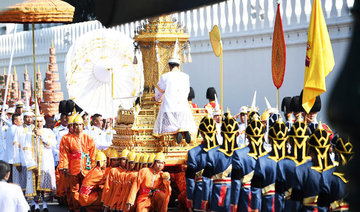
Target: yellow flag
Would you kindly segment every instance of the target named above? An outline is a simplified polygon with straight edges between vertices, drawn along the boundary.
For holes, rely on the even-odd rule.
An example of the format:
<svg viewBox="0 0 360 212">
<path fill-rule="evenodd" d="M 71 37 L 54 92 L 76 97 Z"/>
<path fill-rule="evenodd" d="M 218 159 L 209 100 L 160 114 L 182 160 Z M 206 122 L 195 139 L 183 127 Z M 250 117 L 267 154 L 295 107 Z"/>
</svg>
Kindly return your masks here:
<svg viewBox="0 0 360 212">
<path fill-rule="evenodd" d="M 320 0 L 313 0 L 312 12 L 308 31 L 307 52 L 306 51 L 305 72 L 302 105 L 306 112 L 309 113 L 315 102 L 315 97 L 327 91 L 326 90 L 325 77 L 331 72 L 335 64 L 332 48 L 326 24 L 322 9 Z"/>
</svg>

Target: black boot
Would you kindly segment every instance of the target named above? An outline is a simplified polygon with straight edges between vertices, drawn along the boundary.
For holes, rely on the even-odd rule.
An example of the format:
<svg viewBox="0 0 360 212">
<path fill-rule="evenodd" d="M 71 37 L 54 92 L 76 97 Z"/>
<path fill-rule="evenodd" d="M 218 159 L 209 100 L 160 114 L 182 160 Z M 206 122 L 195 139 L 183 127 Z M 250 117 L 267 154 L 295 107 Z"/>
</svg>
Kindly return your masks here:
<svg viewBox="0 0 360 212">
<path fill-rule="evenodd" d="M 184 135 L 186 142 L 187 143 L 189 144 L 191 141 L 191 137 L 188 131 L 187 131 L 183 133 L 185 134 Z"/>
<path fill-rule="evenodd" d="M 178 144 L 180 144 L 182 140 L 182 133 L 180 132 L 179 131 L 176 135 L 176 140 Z"/>
</svg>

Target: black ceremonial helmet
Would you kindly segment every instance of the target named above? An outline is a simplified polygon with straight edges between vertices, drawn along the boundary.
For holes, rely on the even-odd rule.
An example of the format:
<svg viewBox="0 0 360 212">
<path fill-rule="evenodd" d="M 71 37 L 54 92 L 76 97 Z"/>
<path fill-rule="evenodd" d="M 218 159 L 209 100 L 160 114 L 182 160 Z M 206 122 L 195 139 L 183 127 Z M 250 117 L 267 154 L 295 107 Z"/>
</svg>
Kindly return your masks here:
<svg viewBox="0 0 360 212">
<path fill-rule="evenodd" d="M 228 110 L 222 121 L 221 129 L 221 133 L 223 137 L 223 144 L 220 146 L 219 151 L 223 152 L 224 154 L 228 156 L 232 156 L 232 155 L 235 150 L 239 148 L 236 142 L 237 134 L 239 130 L 238 122 L 232 117 L 230 112 Z"/>
<path fill-rule="evenodd" d="M 263 147 L 264 136 L 265 132 L 265 128 L 263 124 L 261 123 L 259 115 L 255 114 L 254 115 L 250 123 L 246 128 L 245 132 L 249 140 L 249 144 L 250 152 L 247 154 L 257 159 L 258 157 L 263 155 L 267 153 Z"/>
<path fill-rule="evenodd" d="M 315 154 L 316 156 L 313 161 L 313 165 L 312 168 L 320 172 L 324 171 L 332 167 L 334 167 L 333 166 L 332 162 L 328 153 L 331 145 L 330 140 L 330 136 L 331 134 L 324 129 L 323 128 L 321 123 L 319 123 L 318 127 L 315 131 L 310 137 L 308 141 L 308 151 L 312 150 Z"/>
<path fill-rule="evenodd" d="M 218 146 L 218 144 L 216 140 L 216 124 L 214 120 L 211 116 L 207 115 L 208 116 L 203 117 L 199 125 L 198 133 L 202 133 L 203 138 L 206 143 L 204 149 L 206 152 Z"/>
<path fill-rule="evenodd" d="M 295 161 L 297 163 L 302 163 L 309 159 L 306 155 L 306 145 L 308 138 L 309 140 L 310 133 L 308 129 L 308 125 L 301 119 L 298 119 L 291 127 L 290 131 L 288 134 L 288 140 L 292 147 L 292 149 L 291 153 L 289 157 Z"/>
<path fill-rule="evenodd" d="M 353 145 L 351 143 L 349 139 L 345 143 L 344 140 L 340 137 L 339 136 L 336 140 L 335 149 L 338 153 L 339 155 L 339 161 L 341 164 L 342 165 L 346 165 L 353 157 L 354 153 L 353 149 Z"/>
<path fill-rule="evenodd" d="M 286 145 L 287 133 L 288 129 L 285 124 L 282 120 L 281 116 L 273 125 L 269 130 L 268 135 L 269 139 L 273 140 L 272 141 L 272 150 L 269 157 L 277 161 L 283 159 L 285 156 L 286 149 Z"/>
</svg>

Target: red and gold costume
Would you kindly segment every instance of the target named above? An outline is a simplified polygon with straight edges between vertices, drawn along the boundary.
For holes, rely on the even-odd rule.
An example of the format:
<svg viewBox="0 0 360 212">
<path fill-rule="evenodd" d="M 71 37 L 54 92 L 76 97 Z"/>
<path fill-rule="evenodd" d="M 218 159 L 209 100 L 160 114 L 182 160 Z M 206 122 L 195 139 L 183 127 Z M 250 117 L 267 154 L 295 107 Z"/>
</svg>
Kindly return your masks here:
<svg viewBox="0 0 360 212">
<path fill-rule="evenodd" d="M 144 168 L 139 171 L 138 179 L 134 181 L 129 194 L 126 203 L 132 205 L 136 202 L 136 211 L 139 212 L 153 210 L 161 212 L 167 211 L 169 201 L 171 193 L 170 180 L 168 179 L 163 179 L 163 172 L 156 173 L 152 168 Z"/>
</svg>

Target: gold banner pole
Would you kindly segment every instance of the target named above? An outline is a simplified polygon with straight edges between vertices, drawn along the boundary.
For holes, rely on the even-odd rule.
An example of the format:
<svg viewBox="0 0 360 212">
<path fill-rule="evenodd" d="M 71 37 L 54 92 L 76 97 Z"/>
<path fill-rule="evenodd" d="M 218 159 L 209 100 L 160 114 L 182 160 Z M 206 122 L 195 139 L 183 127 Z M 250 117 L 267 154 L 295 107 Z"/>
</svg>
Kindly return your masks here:
<svg viewBox="0 0 360 212">
<path fill-rule="evenodd" d="M 33 62 L 34 78 L 34 92 L 35 108 L 35 127 L 36 129 L 36 125 L 38 110 L 37 112 L 38 107 L 37 98 L 37 80 L 36 73 L 35 56 L 35 40 L 34 35 L 35 37 L 34 32 L 34 23 L 32 23 L 32 36 L 33 52 Z"/>
<path fill-rule="evenodd" d="M 221 48 L 221 115 L 223 112 L 223 107 L 224 109 L 223 102 L 223 55 L 222 46 Z"/>
</svg>

